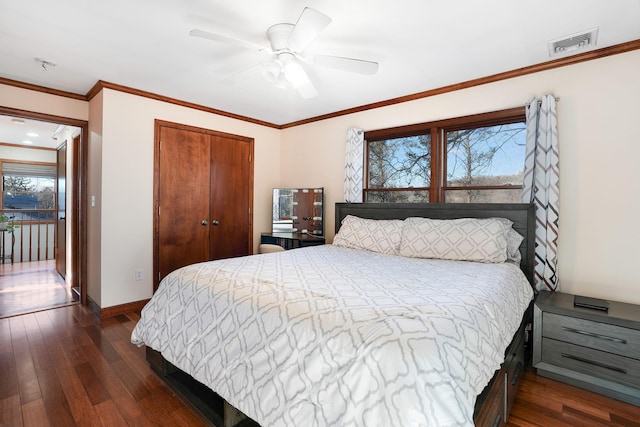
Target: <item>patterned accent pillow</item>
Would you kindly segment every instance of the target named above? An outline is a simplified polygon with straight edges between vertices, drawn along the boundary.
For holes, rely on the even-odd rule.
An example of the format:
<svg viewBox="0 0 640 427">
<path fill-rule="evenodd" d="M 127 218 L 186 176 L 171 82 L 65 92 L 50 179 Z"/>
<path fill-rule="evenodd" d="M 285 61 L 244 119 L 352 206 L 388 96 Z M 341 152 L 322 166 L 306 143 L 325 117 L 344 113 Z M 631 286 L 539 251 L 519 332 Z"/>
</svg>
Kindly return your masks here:
<svg viewBox="0 0 640 427">
<path fill-rule="evenodd" d="M 381 253 L 397 255 L 402 235 L 403 220 L 379 220 L 367 219 L 349 215 L 343 219 L 340 228 L 333 241 L 334 245 L 343 247 L 368 250 Z"/>
<path fill-rule="evenodd" d="M 505 262 L 507 258 L 507 244 L 506 235 L 509 228 L 502 221 L 492 218 L 481 219 L 475 218 L 467 218 L 448 220 L 439 220 L 424 218 L 406 218 L 403 228 L 399 254 L 403 256 L 418 258 L 429 258 L 497 263 Z"/>
</svg>

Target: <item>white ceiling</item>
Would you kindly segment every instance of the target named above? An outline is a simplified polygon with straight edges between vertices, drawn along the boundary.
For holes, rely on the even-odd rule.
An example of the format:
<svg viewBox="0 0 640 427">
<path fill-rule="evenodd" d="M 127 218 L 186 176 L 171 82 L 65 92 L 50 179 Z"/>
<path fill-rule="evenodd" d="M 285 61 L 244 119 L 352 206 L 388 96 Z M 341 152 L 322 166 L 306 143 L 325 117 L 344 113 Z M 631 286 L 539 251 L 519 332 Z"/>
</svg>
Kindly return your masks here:
<svg viewBox="0 0 640 427">
<path fill-rule="evenodd" d="M 585 49 L 591 50 L 640 39 L 640 0 L 546 0 L 530 1 L 498 0 L 459 0 L 439 1 L 417 0 L 303 0 L 135 0 L 86 1 L 80 0 L 22 0 L 0 2 L 0 77 L 84 95 L 100 80 L 150 92 L 279 125 L 391 99 L 549 61 L 548 41 L 598 27 L 597 46 Z M 309 46 L 305 53 L 344 56 L 380 62 L 377 74 L 366 76 L 310 65 L 307 69 L 320 94 L 316 98 L 302 99 L 296 91 L 278 89 L 256 74 L 231 85 L 223 80 L 239 71 L 268 59 L 264 53 L 190 36 L 189 30 L 196 28 L 267 46 L 266 29 L 276 23 L 295 23 L 307 5 L 324 13 L 333 20 Z M 41 58 L 56 64 L 45 70 L 34 59 Z"/>
<path fill-rule="evenodd" d="M 21 145 L 29 147 L 34 147 L 57 148 L 61 141 L 54 139 L 54 136 L 59 129 L 59 124 L 13 117 L 4 115 L 0 115 L 0 143 L 5 143 Z M 2 158 L 1 151 L 2 151 L 0 146 L 0 158 Z"/>
</svg>

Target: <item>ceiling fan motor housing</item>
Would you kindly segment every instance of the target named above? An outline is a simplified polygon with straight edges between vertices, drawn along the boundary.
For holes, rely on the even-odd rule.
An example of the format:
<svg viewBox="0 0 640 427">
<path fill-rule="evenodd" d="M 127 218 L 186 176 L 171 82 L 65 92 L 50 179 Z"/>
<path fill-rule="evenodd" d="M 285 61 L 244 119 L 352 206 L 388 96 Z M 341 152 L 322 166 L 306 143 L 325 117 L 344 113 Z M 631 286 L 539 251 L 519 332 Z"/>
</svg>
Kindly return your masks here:
<svg viewBox="0 0 640 427">
<path fill-rule="evenodd" d="M 268 28 L 267 33 L 268 38 L 271 44 L 271 47 L 274 53 L 278 53 L 280 51 L 289 51 L 287 44 L 288 39 L 294 27 L 293 24 L 282 23 L 280 24 L 275 24 Z"/>
</svg>

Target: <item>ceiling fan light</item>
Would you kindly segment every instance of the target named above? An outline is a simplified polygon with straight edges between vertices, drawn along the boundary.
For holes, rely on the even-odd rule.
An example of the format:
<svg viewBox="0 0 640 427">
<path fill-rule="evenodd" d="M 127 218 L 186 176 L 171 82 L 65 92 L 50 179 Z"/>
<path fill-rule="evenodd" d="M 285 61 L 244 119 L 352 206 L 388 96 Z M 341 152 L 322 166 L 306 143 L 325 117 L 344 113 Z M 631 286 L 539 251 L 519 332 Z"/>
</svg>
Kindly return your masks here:
<svg viewBox="0 0 640 427">
<path fill-rule="evenodd" d="M 296 88 L 300 86 L 309 81 L 307 76 L 304 70 L 300 64 L 296 62 L 292 61 L 285 64 L 284 71 L 285 78 Z"/>
</svg>

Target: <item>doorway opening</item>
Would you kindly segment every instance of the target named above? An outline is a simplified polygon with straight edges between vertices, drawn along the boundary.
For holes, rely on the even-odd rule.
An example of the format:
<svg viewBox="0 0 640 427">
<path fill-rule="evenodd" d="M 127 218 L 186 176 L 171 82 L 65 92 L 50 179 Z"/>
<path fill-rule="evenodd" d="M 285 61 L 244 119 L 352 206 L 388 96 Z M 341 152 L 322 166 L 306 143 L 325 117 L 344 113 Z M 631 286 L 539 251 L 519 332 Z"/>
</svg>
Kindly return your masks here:
<svg viewBox="0 0 640 427">
<path fill-rule="evenodd" d="M 78 303 L 86 304 L 86 226 L 85 222 L 88 125 L 86 121 L 0 107 L 0 171 L 2 175 L 2 196 L 0 200 L 0 215 L 9 220 L 6 229 L 0 223 L 0 318 Z"/>
</svg>

